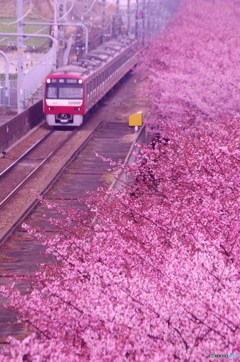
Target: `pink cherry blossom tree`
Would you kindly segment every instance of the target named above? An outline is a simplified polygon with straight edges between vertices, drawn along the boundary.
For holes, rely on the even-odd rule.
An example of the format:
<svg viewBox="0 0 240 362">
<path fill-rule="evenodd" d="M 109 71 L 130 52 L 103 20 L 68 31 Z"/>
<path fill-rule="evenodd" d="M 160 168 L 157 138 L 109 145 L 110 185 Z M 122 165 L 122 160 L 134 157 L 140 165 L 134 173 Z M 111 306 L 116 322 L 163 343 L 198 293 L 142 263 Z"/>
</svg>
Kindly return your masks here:
<svg viewBox="0 0 240 362">
<path fill-rule="evenodd" d="M 141 64 L 142 75 L 150 80 L 150 85 L 147 92 L 156 118 L 165 117 L 173 122 L 183 121 L 187 112 L 202 123 L 202 120 L 215 120 L 219 118 L 235 116 L 239 111 L 239 84 L 240 78 L 238 70 L 240 53 L 239 42 L 239 5 L 237 0 L 218 0 L 214 1 L 208 0 L 196 1 L 182 0 L 179 11 L 165 31 L 157 40 L 150 44 L 149 49 L 144 49 L 142 53 L 144 60 Z"/>
<path fill-rule="evenodd" d="M 238 51 L 233 47 L 228 51 L 222 48 L 224 36 L 230 44 L 239 27 L 234 11 L 237 1 L 229 1 L 183 0 L 179 12 L 173 20 L 166 33 L 155 42 L 143 58 L 139 71 L 143 74 L 148 68 L 149 80 L 147 91 L 152 110 L 148 123 L 153 128 L 154 136 L 151 143 L 141 147 L 134 164 L 124 169 L 128 180 L 121 190 L 103 190 L 89 194 L 87 201 L 88 211 L 64 210 L 65 220 L 50 220 L 59 228 L 59 232 L 48 238 L 42 231 L 32 230 L 31 226 L 24 226 L 45 244 L 48 252 L 56 258 L 57 262 L 42 267 L 36 275 L 24 278 L 29 284 L 29 292 L 22 296 L 15 287 L 1 291 L 11 299 L 11 305 L 18 310 L 19 318 L 29 326 L 29 336 L 22 341 L 10 338 L 9 346 L 0 358 L 1 361 L 41 360 L 62 361 L 205 361 L 213 354 L 240 354 L 239 311 L 239 257 L 240 253 L 239 194 L 240 132 L 236 101 L 231 99 L 234 91 L 237 96 L 237 73 L 234 81 L 231 66 L 237 70 L 236 55 Z M 214 64 L 217 69 L 221 58 L 224 77 L 220 79 L 213 73 Z M 225 70 L 235 87 L 231 88 Z M 229 53 L 235 61 L 230 64 Z M 225 19 L 226 14 L 231 21 Z"/>
<path fill-rule="evenodd" d="M 19 315 L 35 333 L 22 342 L 12 340 L 12 357 L 28 355 L 33 359 L 39 357 L 62 361 L 69 355 L 72 360 L 175 360 L 205 360 L 213 353 L 235 353 L 239 352 L 239 208 L 239 191 L 237 187 L 239 163 L 239 136 L 238 121 L 229 121 L 208 133 L 194 126 L 183 132 L 168 125 L 171 140 L 157 140 L 155 144 L 143 147 L 135 163 L 127 171 L 130 183 L 124 192 L 107 191 L 104 196 L 90 195 L 88 202 L 90 216 L 98 221 L 93 224 L 70 211 L 64 225 L 57 223 L 65 229 L 69 228 L 68 224 L 77 218 L 78 227 L 67 236 L 60 233 L 45 242 L 50 253 L 56 256 L 58 263 L 45 267 L 28 281 L 34 290 L 29 295 L 21 296 L 16 289 L 9 290 L 13 305 L 19 310 Z"/>
</svg>

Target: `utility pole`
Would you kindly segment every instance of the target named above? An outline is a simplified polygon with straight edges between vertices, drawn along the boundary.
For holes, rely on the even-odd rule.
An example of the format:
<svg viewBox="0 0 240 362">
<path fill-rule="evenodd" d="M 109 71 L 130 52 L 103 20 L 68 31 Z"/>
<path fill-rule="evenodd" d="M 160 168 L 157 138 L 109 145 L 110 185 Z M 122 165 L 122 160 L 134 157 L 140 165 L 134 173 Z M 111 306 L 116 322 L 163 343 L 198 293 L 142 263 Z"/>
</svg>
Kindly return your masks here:
<svg viewBox="0 0 240 362">
<path fill-rule="evenodd" d="M 58 65 L 60 68 L 63 64 L 64 52 L 65 46 L 65 42 L 64 29 L 63 25 L 59 25 L 58 28 L 59 50 L 58 48 Z M 57 22 L 61 22 L 62 23 L 66 21 L 66 19 L 64 19 L 64 15 L 66 14 L 66 0 L 57 0 L 56 13 Z"/>
<path fill-rule="evenodd" d="M 156 5 L 153 0 L 150 0 L 150 12 L 149 16 L 151 19 L 150 23 L 150 27 L 149 32 L 150 30 L 151 38 L 153 38 L 154 40 L 155 36 L 156 20 L 159 16 L 158 9 L 159 3 L 158 1 Z"/>
<path fill-rule="evenodd" d="M 116 0 L 116 13 L 115 18 L 116 16 L 115 23 L 115 34 L 116 38 L 118 38 L 120 34 L 120 19 L 119 4 L 119 0 Z"/>
<path fill-rule="evenodd" d="M 139 11 L 139 5 L 138 0 L 136 0 L 136 4 L 135 19 L 135 36 L 137 40 L 139 35 L 138 32 L 138 27 Z"/>
<path fill-rule="evenodd" d="M 84 0 L 83 5 L 83 20 L 85 20 L 88 16 L 87 17 L 87 12 L 89 7 L 88 0 Z"/>
<path fill-rule="evenodd" d="M 159 31 L 161 26 L 162 16 L 163 16 L 162 11 L 163 13 L 163 7 L 161 3 L 157 3 L 157 11 L 156 15 L 157 15 L 155 19 L 155 27 L 154 32 L 155 30 L 155 37 L 156 35 Z"/>
<path fill-rule="evenodd" d="M 142 13 L 142 45 L 146 44 L 145 43 L 145 23 L 146 9 L 145 0 L 143 0 L 142 8 L 143 6 Z"/>
<path fill-rule="evenodd" d="M 127 5 L 127 34 L 131 33 L 130 32 L 130 0 L 128 0 Z"/>
<path fill-rule="evenodd" d="M 18 75 L 17 82 L 17 97 L 18 113 L 21 113 L 24 109 L 25 108 L 24 103 L 24 37 L 22 36 L 18 36 L 17 39 L 17 58 L 18 62 L 17 71 Z M 17 20 L 18 18 L 17 27 L 17 32 L 18 34 L 22 34 L 24 33 L 23 28 L 23 0 L 17 0 Z"/>
<path fill-rule="evenodd" d="M 101 42 L 103 43 L 105 39 L 105 35 L 106 23 L 106 0 L 102 0 L 102 37 Z"/>
<path fill-rule="evenodd" d="M 147 13 L 147 20 L 146 29 L 146 33 L 149 40 L 150 36 L 150 0 L 146 0 L 148 1 L 147 6 L 146 15 Z"/>
</svg>

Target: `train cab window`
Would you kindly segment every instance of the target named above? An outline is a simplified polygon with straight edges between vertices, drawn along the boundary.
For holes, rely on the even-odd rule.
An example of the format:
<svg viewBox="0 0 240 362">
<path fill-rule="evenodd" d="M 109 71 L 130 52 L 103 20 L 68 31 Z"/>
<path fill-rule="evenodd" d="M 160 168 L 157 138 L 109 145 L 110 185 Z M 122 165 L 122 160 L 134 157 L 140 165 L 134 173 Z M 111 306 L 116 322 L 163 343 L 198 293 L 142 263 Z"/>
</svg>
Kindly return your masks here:
<svg viewBox="0 0 240 362">
<path fill-rule="evenodd" d="M 78 79 L 74 78 L 67 78 L 63 79 L 59 79 L 59 98 L 62 99 L 82 99 L 83 97 L 83 88 L 82 81 Z"/>
<path fill-rule="evenodd" d="M 50 84 L 48 85 L 47 86 L 47 90 L 46 97 L 49 99 L 56 99 L 57 97 L 57 88 L 56 84 Z"/>
<path fill-rule="evenodd" d="M 59 87 L 59 98 L 62 99 L 82 99 L 83 95 L 83 90 L 82 86 L 80 87 L 76 84 L 72 85 L 64 84 Z"/>
<path fill-rule="evenodd" d="M 83 97 L 83 87 L 82 80 L 81 80 L 74 78 L 52 78 L 54 79 L 49 79 L 47 80 L 46 89 L 46 97 L 49 99 L 82 99 Z"/>
</svg>

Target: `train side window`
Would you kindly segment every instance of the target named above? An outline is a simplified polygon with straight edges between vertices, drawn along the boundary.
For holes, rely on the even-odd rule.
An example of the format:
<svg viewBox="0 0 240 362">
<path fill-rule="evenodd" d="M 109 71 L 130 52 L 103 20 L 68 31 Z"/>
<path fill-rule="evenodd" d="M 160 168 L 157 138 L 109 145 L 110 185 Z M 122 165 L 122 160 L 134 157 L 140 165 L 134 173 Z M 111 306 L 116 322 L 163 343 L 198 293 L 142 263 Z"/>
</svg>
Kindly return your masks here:
<svg viewBox="0 0 240 362">
<path fill-rule="evenodd" d="M 87 96 L 89 96 L 90 92 L 90 82 L 88 82 L 87 85 Z"/>
</svg>

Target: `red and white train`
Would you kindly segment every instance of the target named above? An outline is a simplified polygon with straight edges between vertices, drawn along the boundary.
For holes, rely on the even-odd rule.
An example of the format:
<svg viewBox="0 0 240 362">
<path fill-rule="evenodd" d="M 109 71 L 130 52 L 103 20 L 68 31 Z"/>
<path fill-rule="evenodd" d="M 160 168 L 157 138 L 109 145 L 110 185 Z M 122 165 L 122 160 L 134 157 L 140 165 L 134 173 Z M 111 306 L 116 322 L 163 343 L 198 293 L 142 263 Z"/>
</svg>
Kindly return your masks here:
<svg viewBox="0 0 240 362">
<path fill-rule="evenodd" d="M 83 116 L 98 102 L 100 101 L 108 91 L 135 66 L 137 61 L 136 54 L 136 41 L 130 38 L 126 38 L 121 41 L 114 40 L 109 41 L 88 53 L 86 57 L 63 67 L 59 68 L 46 78 L 45 82 L 44 99 L 43 105 L 47 123 L 51 126 L 60 126 L 64 125 L 71 126 L 79 126 L 83 121 Z"/>
</svg>

